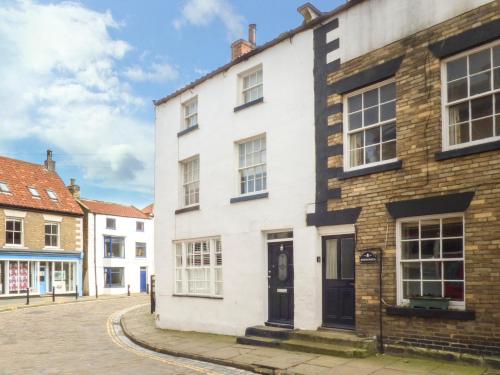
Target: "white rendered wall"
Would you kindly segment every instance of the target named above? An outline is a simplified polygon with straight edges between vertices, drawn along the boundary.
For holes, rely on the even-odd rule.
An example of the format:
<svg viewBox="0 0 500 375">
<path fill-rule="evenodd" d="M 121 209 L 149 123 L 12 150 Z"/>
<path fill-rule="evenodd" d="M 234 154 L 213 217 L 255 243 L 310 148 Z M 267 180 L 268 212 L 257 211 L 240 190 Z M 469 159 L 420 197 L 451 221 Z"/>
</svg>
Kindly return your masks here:
<svg viewBox="0 0 500 375">
<path fill-rule="evenodd" d="M 99 295 L 108 294 L 122 294 L 127 293 L 127 285 L 130 285 L 130 289 L 131 293 L 140 293 L 140 267 L 147 267 L 147 283 L 150 282 L 149 276 L 154 274 L 154 225 L 153 220 L 101 215 L 96 214 L 96 263 L 97 287 Z M 88 277 L 89 295 L 95 295 L 94 250 L 94 214 L 90 213 L 88 217 Z M 104 258 L 104 235 L 125 237 L 125 258 Z M 104 288 L 104 267 L 124 267 L 124 288 L 114 288 Z M 135 242 L 146 243 L 146 258 L 137 258 L 135 255 Z M 116 221 L 116 230 L 106 229 L 106 218 L 114 218 Z M 144 222 L 144 232 L 136 232 L 136 221 L 140 221 Z"/>
<path fill-rule="evenodd" d="M 157 325 L 163 328 L 203 331 L 231 334 L 242 334 L 247 326 L 264 323 L 267 319 L 267 248 L 264 231 L 294 229 L 295 296 L 295 327 L 316 329 L 320 323 L 320 264 L 316 263 L 316 256 L 320 255 L 315 228 L 306 227 L 306 207 L 315 201 L 314 93 L 313 86 L 313 41 L 311 29 L 260 53 L 158 107 L 156 124 L 155 241 L 157 280 Z M 172 240 L 200 238 L 206 236 L 221 236 L 223 256 L 224 291 L 222 300 L 173 296 L 173 265 Z M 238 196 L 237 152 L 236 141 L 266 133 L 268 186 L 269 198 L 230 204 L 230 198 Z M 179 161 L 200 154 L 200 210 L 176 215 L 174 211 L 179 208 Z M 238 74 L 259 65 L 263 68 L 264 102 L 235 113 L 232 109 L 238 105 Z M 199 129 L 178 138 L 181 121 L 181 103 L 198 95 L 198 115 Z"/>
</svg>

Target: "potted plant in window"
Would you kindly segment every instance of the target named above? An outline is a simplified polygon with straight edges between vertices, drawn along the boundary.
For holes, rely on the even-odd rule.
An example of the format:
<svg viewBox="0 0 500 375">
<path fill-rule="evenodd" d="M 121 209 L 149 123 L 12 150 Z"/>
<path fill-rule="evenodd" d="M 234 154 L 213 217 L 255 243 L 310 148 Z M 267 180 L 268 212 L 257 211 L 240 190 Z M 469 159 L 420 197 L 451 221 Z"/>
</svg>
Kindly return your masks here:
<svg viewBox="0 0 500 375">
<path fill-rule="evenodd" d="M 419 309 L 434 309 L 447 310 L 449 307 L 450 298 L 446 298 L 429 295 L 419 296 L 416 295 L 409 298 L 410 304 L 410 308 Z"/>
</svg>

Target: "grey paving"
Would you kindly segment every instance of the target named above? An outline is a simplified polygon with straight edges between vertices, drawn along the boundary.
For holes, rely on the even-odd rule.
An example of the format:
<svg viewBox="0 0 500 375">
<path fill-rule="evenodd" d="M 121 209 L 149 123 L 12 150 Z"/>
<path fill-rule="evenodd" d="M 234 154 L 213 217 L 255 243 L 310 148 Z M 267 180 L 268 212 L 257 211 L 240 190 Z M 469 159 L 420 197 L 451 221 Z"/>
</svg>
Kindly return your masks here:
<svg viewBox="0 0 500 375">
<path fill-rule="evenodd" d="M 120 331 L 114 330 L 115 326 L 109 323 L 109 318 L 118 311 L 140 304 L 147 303 L 147 297 L 127 297 L 129 298 L 95 300 L 77 303 L 59 304 L 1 312 L 0 317 L 0 374 L 93 374 L 228 374 L 245 374 L 245 371 L 217 365 L 159 354 L 140 348 L 125 340 Z"/>
</svg>

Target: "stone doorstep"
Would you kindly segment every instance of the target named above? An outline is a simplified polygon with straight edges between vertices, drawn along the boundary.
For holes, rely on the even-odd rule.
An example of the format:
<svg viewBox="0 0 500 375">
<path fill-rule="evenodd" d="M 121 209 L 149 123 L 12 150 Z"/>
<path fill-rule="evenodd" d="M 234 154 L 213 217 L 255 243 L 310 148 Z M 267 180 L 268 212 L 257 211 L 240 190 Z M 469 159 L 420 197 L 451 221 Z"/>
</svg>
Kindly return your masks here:
<svg viewBox="0 0 500 375">
<path fill-rule="evenodd" d="M 405 356 L 409 356 L 417 358 L 430 358 L 434 359 L 467 364 L 477 366 L 483 366 L 496 369 L 500 369 L 500 356 L 481 356 L 467 353 L 463 353 L 434 349 L 430 349 L 405 345 L 389 344 L 384 345 L 385 351 L 391 354 L 399 355 L 404 354 Z"/>
</svg>

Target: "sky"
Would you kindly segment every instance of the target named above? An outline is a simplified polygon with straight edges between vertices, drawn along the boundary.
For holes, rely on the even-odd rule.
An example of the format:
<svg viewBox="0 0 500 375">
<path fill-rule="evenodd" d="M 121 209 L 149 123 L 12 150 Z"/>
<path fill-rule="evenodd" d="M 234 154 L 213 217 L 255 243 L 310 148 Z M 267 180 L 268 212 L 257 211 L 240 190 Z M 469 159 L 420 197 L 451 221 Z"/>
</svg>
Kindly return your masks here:
<svg viewBox="0 0 500 375">
<path fill-rule="evenodd" d="M 306 1 L 300 0 L 85 0 L 78 1 L 33 0 L 0 0 L 0 155 L 37 163 L 44 162 L 47 148 L 52 150 L 58 173 L 67 184 L 70 178 L 76 178 L 83 197 L 122 203 L 142 208 L 154 201 L 154 100 L 159 99 L 229 61 L 231 41 L 246 37 L 248 23 L 257 23 L 257 45 L 262 44 L 301 24 L 302 18 L 296 9 Z M 328 11 L 342 4 L 345 0 L 314 0 L 313 4 L 322 11 Z"/>
</svg>

